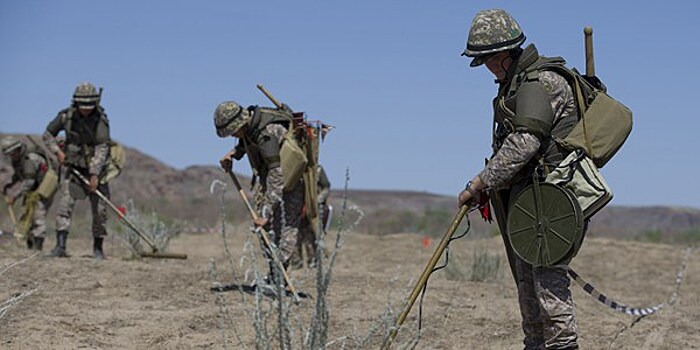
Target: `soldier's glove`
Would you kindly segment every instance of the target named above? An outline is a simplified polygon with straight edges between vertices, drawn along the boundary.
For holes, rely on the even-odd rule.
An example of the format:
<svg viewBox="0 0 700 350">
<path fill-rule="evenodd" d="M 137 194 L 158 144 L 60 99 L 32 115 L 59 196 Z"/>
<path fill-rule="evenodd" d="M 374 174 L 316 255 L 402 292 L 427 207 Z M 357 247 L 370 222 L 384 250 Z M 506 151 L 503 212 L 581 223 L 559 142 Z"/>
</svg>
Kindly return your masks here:
<svg viewBox="0 0 700 350">
<path fill-rule="evenodd" d="M 220 161 L 220 167 L 226 171 L 231 171 L 232 169 L 233 162 L 232 161 L 230 158 L 222 158 Z"/>
<path fill-rule="evenodd" d="M 232 170 L 233 162 L 233 156 L 234 152 L 230 151 L 219 160 L 221 168 L 226 171 L 230 171 Z"/>
</svg>

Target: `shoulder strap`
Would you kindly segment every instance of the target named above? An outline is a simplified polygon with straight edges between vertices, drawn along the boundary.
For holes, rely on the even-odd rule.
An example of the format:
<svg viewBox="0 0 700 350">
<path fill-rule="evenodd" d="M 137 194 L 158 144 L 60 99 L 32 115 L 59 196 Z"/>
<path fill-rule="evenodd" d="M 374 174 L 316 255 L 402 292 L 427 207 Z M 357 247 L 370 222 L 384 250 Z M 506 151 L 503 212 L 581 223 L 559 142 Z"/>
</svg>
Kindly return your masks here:
<svg viewBox="0 0 700 350">
<path fill-rule="evenodd" d="M 72 127 L 72 117 L 75 111 L 75 107 L 72 106 L 67 109 L 66 109 L 64 115 L 63 113 L 62 119 L 63 127 L 66 132 L 66 134 L 71 131 Z"/>
<path fill-rule="evenodd" d="M 103 107 L 99 105 L 96 107 L 100 118 L 100 120 L 102 120 L 108 123 L 108 119 L 106 113 L 104 112 L 104 108 L 101 108 Z"/>
<path fill-rule="evenodd" d="M 588 154 L 591 154 L 592 148 L 586 125 L 586 119 L 584 116 L 589 104 L 592 99 L 585 93 L 588 91 L 595 92 L 596 89 L 591 85 L 574 69 L 567 68 L 564 64 L 556 63 L 546 63 L 537 67 L 538 71 L 552 71 L 564 77 L 572 88 L 575 97 L 579 115 L 579 119 L 582 123 L 583 128 L 583 132 Z"/>
</svg>

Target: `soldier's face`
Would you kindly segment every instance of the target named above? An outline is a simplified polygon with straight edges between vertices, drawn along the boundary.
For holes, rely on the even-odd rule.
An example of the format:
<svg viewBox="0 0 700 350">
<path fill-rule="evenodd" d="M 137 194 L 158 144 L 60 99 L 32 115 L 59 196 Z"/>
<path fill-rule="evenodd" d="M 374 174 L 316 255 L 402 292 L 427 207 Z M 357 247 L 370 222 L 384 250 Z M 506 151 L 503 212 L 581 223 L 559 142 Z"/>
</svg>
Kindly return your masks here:
<svg viewBox="0 0 700 350">
<path fill-rule="evenodd" d="M 235 132 L 232 136 L 238 138 L 242 138 L 245 136 L 245 132 L 247 127 L 248 126 L 244 125 Z"/>
<path fill-rule="evenodd" d="M 485 60 L 485 64 L 489 70 L 495 76 L 497 80 L 502 81 L 506 79 L 507 75 L 507 71 L 509 67 L 512 60 L 507 52 L 500 52 L 491 56 Z"/>
<path fill-rule="evenodd" d="M 86 117 L 90 115 L 94 109 L 94 106 L 80 106 L 78 109 L 79 113 L 84 117 Z"/>
</svg>

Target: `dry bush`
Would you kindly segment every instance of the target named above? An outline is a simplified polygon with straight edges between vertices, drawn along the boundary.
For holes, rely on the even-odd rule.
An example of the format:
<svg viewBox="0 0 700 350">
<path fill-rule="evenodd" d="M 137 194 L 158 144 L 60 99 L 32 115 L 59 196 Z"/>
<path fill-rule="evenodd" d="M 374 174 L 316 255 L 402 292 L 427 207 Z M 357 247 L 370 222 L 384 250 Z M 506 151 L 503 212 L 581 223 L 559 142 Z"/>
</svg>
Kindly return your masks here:
<svg viewBox="0 0 700 350">
<path fill-rule="evenodd" d="M 356 228 L 364 216 L 364 212 L 358 207 L 347 202 L 347 187 L 349 180 L 349 171 L 347 171 L 343 202 L 335 227 L 337 231 L 333 245 L 328 248 L 323 237 L 317 238 L 317 262 L 312 273 L 315 287 L 314 298 L 304 301 L 314 303 L 310 316 L 303 314 L 290 297 L 283 295 L 284 290 L 280 288 L 274 289 L 277 293 L 272 299 L 265 288 L 256 288 L 252 295 L 242 292 L 242 288 L 236 288 L 233 297 L 245 307 L 246 323 L 236 323 L 230 312 L 228 297 L 232 294 L 217 293 L 216 301 L 219 307 L 221 321 L 220 322 L 222 347 L 247 348 L 246 343 L 241 336 L 244 327 L 252 327 L 255 335 L 253 345 L 255 349 L 305 349 L 348 348 L 361 349 L 378 340 L 386 338 L 395 320 L 394 305 L 388 302 L 386 309 L 379 314 L 375 321 L 365 333 L 356 330 L 353 334 L 330 340 L 328 338 L 330 316 L 328 301 L 328 292 L 332 282 L 332 273 L 338 255 L 343 245 L 343 236 Z M 250 282 L 262 286 L 263 274 L 260 267 L 267 263 L 262 256 L 251 235 L 248 235 L 244 244 L 242 257 L 235 263 L 227 242 L 225 192 L 227 187 L 222 182 L 212 183 L 211 192 L 219 185 L 221 230 L 227 264 L 231 271 L 226 279 L 233 280 L 233 286 L 241 287 L 245 283 Z M 222 275 L 218 270 L 216 263 L 212 259 L 210 273 L 214 288 L 225 288 L 225 284 L 221 283 Z M 397 300 L 388 293 L 387 300 Z M 398 288 L 388 288 L 390 293 Z M 324 251 L 330 251 L 329 256 L 325 255 Z M 248 302 L 252 297 L 253 303 Z"/>
<path fill-rule="evenodd" d="M 501 257 L 499 254 L 492 253 L 488 251 L 474 248 L 473 261 L 471 270 L 470 281 L 477 281 L 481 282 L 484 281 L 495 280 L 500 277 Z"/>
<path fill-rule="evenodd" d="M 130 200 L 127 205 L 126 219 L 130 221 L 145 235 L 153 242 L 157 251 L 161 252 L 166 251 L 168 245 L 171 239 L 177 236 L 181 233 L 184 226 L 182 222 L 175 220 L 168 220 L 162 217 L 155 212 L 148 214 L 144 214 L 135 207 L 133 201 Z M 126 248 L 131 252 L 131 258 L 138 258 L 144 250 L 141 237 L 129 227 L 119 219 L 115 217 L 115 220 L 109 220 L 110 231 L 116 232 Z M 146 251 L 151 251 L 150 247 L 146 247 Z"/>
<path fill-rule="evenodd" d="M 321 237 L 317 238 L 317 262 L 310 276 L 302 276 L 301 279 L 310 278 L 314 280 L 315 291 L 313 299 L 305 299 L 304 303 L 313 303 L 311 315 L 295 305 L 292 298 L 285 296 L 282 288 L 272 289 L 277 292 L 272 298 L 268 293 L 271 289 L 257 288 L 249 294 L 243 291 L 244 282 L 262 286 L 263 274 L 261 267 L 267 264 L 253 235 L 247 235 L 241 257 L 236 263 L 228 246 L 225 197 L 226 184 L 215 181 L 210 189 L 213 195 L 216 187 L 220 187 L 219 191 L 221 230 L 226 263 L 231 272 L 222 273 L 214 260 L 211 261 L 209 274 L 215 290 L 233 290 L 233 293 L 216 293 L 216 301 L 219 308 L 221 339 L 223 348 L 247 349 L 250 345 L 257 350 L 278 349 L 363 349 L 374 346 L 387 338 L 394 326 L 397 315 L 395 311 L 404 302 L 393 294 L 399 291 L 402 297 L 410 291 L 413 281 L 403 286 L 398 286 L 398 270 L 390 282 L 392 288 L 387 288 L 386 305 L 366 330 L 362 331 L 355 329 L 350 334 L 329 340 L 330 316 L 328 294 L 331 285 L 336 259 L 342 248 L 344 235 L 354 230 L 364 217 L 364 212 L 356 205 L 348 204 L 347 193 L 349 174 L 347 170 L 342 206 L 334 226 L 337 231 L 332 246 L 326 246 L 327 242 Z M 395 342 L 393 349 L 416 349 L 420 336 L 417 321 L 415 327 L 406 327 L 402 331 L 402 342 Z M 237 306 L 244 305 L 245 322 L 236 322 L 231 312 L 230 299 L 235 299 Z M 247 342 L 242 335 L 252 328 L 254 339 Z M 221 283 L 222 279 L 232 281 L 229 285 Z M 227 285 L 237 288 L 226 289 Z M 293 280 L 293 285 L 300 281 Z"/>
</svg>

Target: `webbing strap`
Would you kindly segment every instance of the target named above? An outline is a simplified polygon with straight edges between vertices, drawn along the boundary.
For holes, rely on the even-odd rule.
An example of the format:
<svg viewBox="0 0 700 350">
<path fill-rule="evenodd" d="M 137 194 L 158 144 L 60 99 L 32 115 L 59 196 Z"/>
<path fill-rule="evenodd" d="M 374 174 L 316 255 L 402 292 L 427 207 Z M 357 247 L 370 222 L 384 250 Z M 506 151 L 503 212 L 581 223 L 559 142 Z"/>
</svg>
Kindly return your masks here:
<svg viewBox="0 0 700 350">
<path fill-rule="evenodd" d="M 593 156 L 593 149 L 591 145 L 590 139 L 588 135 L 587 130 L 585 114 L 587 108 L 580 85 L 581 81 L 580 82 L 581 77 L 577 75 L 575 78 L 575 83 L 572 88 L 575 92 L 578 104 L 580 118 L 582 122 L 584 138 L 586 143 L 587 151 L 588 155 Z"/>
<path fill-rule="evenodd" d="M 576 101 L 579 113 L 579 118 L 582 122 L 584 138 L 586 145 L 587 155 L 592 156 L 593 149 L 588 135 L 585 115 L 587 108 L 586 100 L 585 100 L 581 86 L 587 83 L 581 79 L 583 79 L 581 75 L 569 69 L 561 64 L 546 63 L 537 67 L 537 70 L 549 70 L 564 76 L 569 83 L 576 97 Z"/>
</svg>

